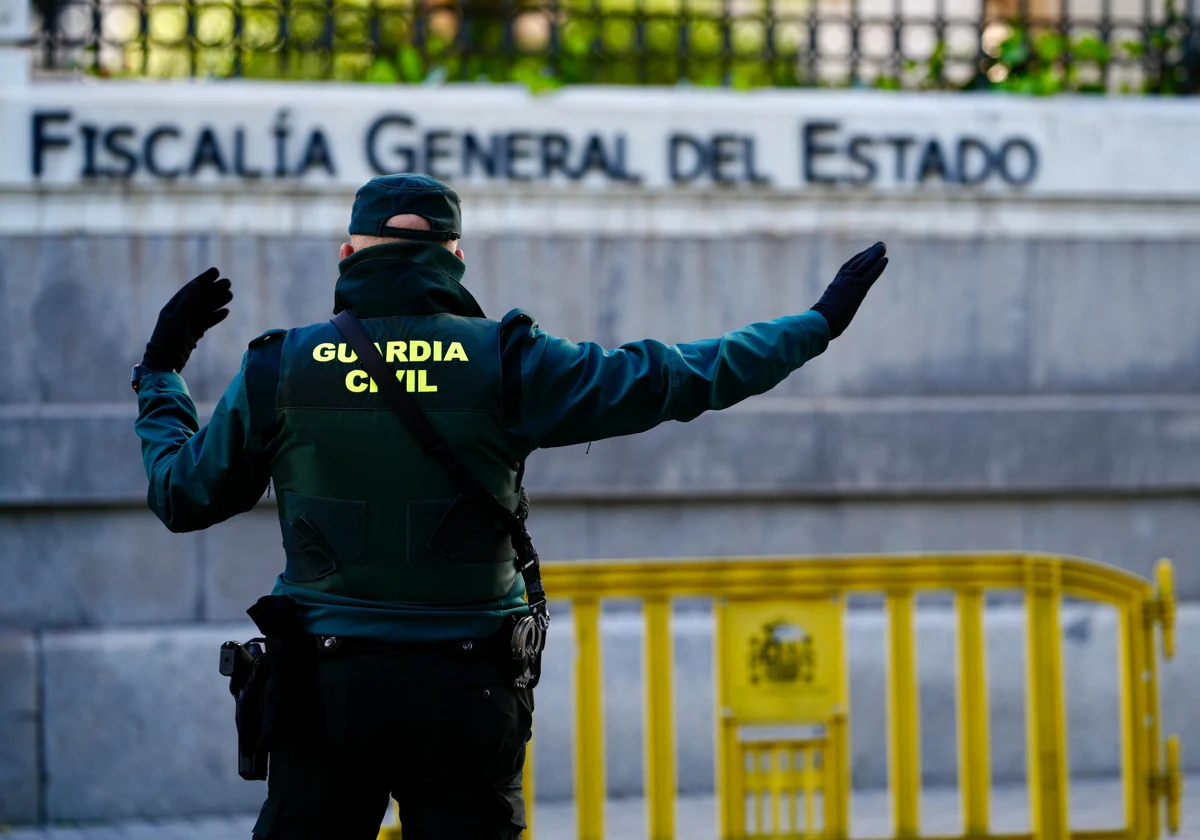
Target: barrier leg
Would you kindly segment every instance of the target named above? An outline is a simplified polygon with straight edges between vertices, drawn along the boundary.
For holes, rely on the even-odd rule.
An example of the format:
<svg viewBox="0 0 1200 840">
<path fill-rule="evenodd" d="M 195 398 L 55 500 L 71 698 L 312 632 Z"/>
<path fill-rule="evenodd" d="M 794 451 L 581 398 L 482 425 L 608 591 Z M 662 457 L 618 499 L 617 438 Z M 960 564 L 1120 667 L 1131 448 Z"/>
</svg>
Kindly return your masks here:
<svg viewBox="0 0 1200 840">
<path fill-rule="evenodd" d="M 526 816 L 526 829 L 522 834 L 523 840 L 533 840 L 534 832 L 534 800 L 535 796 L 534 783 L 534 745 L 532 737 L 526 744 L 526 754 L 522 780 L 522 791 L 525 804 Z"/>
<path fill-rule="evenodd" d="M 890 780 L 893 815 L 893 830 L 897 838 L 917 837 L 920 831 L 919 804 L 921 775 L 918 684 L 914 624 L 914 594 L 910 591 L 888 593 L 887 599 L 889 652 L 888 659 L 888 720 Z"/>
<path fill-rule="evenodd" d="M 672 645 L 670 632 L 671 602 L 664 598 L 646 598 L 644 606 L 646 628 L 644 661 L 646 694 L 645 706 L 646 724 L 646 766 L 645 776 L 648 829 L 650 840 L 672 840 L 675 835 L 675 807 L 676 785 L 672 683 L 673 667 Z"/>
<path fill-rule="evenodd" d="M 822 759 L 824 763 L 823 774 L 823 807 L 824 817 L 823 836 L 832 840 L 841 840 L 849 836 L 849 800 L 851 793 L 849 735 L 846 715 L 840 713 L 833 716 L 828 723 L 828 744 Z"/>
<path fill-rule="evenodd" d="M 983 619 L 983 593 L 977 589 L 966 589 L 957 594 L 958 652 L 957 683 L 958 687 L 959 761 L 959 782 L 965 833 L 969 836 L 989 834 L 990 763 L 986 652 Z"/>
<path fill-rule="evenodd" d="M 739 727 L 726 703 L 724 666 L 732 652 L 724 650 L 726 643 L 726 604 L 719 599 L 713 606 L 714 624 L 714 670 L 716 705 L 715 766 L 719 835 L 722 840 L 732 840 L 743 837 L 746 832 L 745 797 L 745 760 L 738 742 Z"/>
<path fill-rule="evenodd" d="M 1027 561 L 1025 594 L 1027 617 L 1027 720 L 1028 780 L 1032 834 L 1035 840 L 1065 840 L 1068 836 L 1068 777 L 1066 755 L 1066 725 L 1063 693 L 1060 612 L 1061 582 L 1059 566 L 1055 560 L 1031 559 Z"/>
<path fill-rule="evenodd" d="M 575 790 L 577 805 L 577 828 L 579 840 L 602 840 L 604 834 L 605 780 L 601 660 L 599 629 L 599 600 L 592 598 L 575 599 L 573 608 L 576 643 L 575 678 Z"/>
</svg>

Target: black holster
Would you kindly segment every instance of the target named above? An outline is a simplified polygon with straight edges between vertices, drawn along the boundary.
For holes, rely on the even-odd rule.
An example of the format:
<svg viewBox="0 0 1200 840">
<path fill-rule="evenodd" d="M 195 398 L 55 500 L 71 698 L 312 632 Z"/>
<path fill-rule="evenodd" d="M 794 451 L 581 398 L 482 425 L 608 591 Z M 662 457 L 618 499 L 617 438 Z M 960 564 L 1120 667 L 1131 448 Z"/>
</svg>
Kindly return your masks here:
<svg viewBox="0 0 1200 840">
<path fill-rule="evenodd" d="M 291 728 L 315 725 L 315 649 L 312 638 L 303 632 L 297 607 L 293 600 L 284 596 L 265 596 L 247 611 L 265 638 L 254 639 L 246 643 L 226 642 L 221 649 L 221 673 L 230 678 L 230 692 L 235 700 L 235 719 L 237 727 L 239 776 L 248 780 L 266 780 L 269 753 L 282 735 Z"/>
<path fill-rule="evenodd" d="M 245 780 L 265 780 L 267 776 L 268 755 L 262 744 L 262 697 L 265 680 L 265 657 L 260 638 L 244 643 L 229 640 L 221 646 L 220 673 L 230 679 L 229 690 L 235 701 L 235 720 L 238 736 L 238 773 Z"/>
</svg>

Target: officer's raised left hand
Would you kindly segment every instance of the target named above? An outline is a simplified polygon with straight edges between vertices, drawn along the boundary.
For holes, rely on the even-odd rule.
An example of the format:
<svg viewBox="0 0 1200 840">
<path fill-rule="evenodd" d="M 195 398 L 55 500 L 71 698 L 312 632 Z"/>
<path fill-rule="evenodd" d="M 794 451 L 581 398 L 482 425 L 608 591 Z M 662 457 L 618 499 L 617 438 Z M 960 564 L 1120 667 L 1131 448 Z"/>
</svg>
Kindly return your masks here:
<svg viewBox="0 0 1200 840">
<path fill-rule="evenodd" d="M 854 256 L 842 266 L 820 300 L 812 309 L 823 315 L 829 325 L 831 339 L 835 339 L 845 331 L 871 287 L 883 272 L 888 263 L 885 243 L 879 242 Z"/>
<path fill-rule="evenodd" d="M 207 330 L 227 317 L 230 311 L 224 307 L 233 299 L 230 280 L 219 277 L 219 271 L 215 266 L 187 283 L 163 308 L 146 349 L 142 364 L 155 370 L 168 371 L 182 371 L 197 343 Z"/>
</svg>

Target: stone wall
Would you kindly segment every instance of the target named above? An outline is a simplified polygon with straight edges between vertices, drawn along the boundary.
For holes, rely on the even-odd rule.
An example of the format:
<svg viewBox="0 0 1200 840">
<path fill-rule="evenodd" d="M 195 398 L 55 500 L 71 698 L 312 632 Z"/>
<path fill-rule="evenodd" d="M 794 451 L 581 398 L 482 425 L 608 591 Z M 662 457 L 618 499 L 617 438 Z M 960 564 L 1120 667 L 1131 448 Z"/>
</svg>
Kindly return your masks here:
<svg viewBox="0 0 1200 840">
<path fill-rule="evenodd" d="M 1197 351 L 1200 296 L 1184 278 L 1200 256 L 1200 242 L 961 240 L 887 236 L 893 263 L 846 336 L 775 392 L 727 412 L 631 438 L 536 454 L 529 467 L 538 539 L 546 559 L 1017 549 L 1077 553 L 1147 574 L 1159 555 L 1177 559 L 1182 596 L 1200 598 L 1190 554 L 1200 537 L 1200 405 Z M 217 643 L 248 631 L 212 623 L 236 621 L 279 571 L 278 532 L 270 504 L 201 534 L 171 535 L 147 512 L 126 373 L 170 290 L 210 262 L 225 267 L 237 284 L 233 314 L 198 350 L 186 373 L 197 399 L 210 406 L 234 371 L 245 343 L 265 328 L 317 320 L 329 312 L 337 239 L 183 235 L 10 237 L 0 240 L 0 317 L 9 350 L 0 360 L 0 529 L 0 625 L 9 627 L 0 661 L 6 687 L 0 695 L 0 812 L 15 821 L 252 809 L 262 792 L 235 779 L 228 705 L 214 667 Z M 723 239 L 488 237 L 469 242 L 469 285 L 494 316 L 521 305 L 557 333 L 611 345 L 652 334 L 668 342 L 715 335 L 749 321 L 807 308 L 840 262 L 870 237 L 836 235 Z M 610 699 L 610 783 L 614 792 L 634 792 L 640 784 L 637 632 L 615 623 L 606 661 L 622 691 Z M 538 712 L 542 795 L 569 796 L 569 710 L 566 661 L 554 660 Z M 883 784 L 881 658 L 863 655 L 854 665 L 856 783 Z M 997 777 L 1020 774 L 1021 695 L 1020 669 L 998 671 Z M 711 784 L 711 709 L 680 708 L 681 785 L 695 791 Z M 708 636 L 700 618 L 680 627 L 681 677 L 690 698 L 709 691 Z M 924 738 L 927 782 L 954 783 L 954 732 L 931 724 Z M 1076 727 L 1072 767 L 1081 775 L 1116 772 L 1115 740 L 1101 750 Z M 1071 697 L 1081 719 L 1115 714 L 1115 682 Z M 933 676 L 923 701 L 940 716 L 953 708 L 952 672 Z M 1010 620 L 991 642 L 996 656 L 1021 658 L 1019 634 Z M 880 626 L 868 610 L 854 619 L 860 651 Z M 120 781 L 151 765 L 154 779 L 132 786 Z"/>
<path fill-rule="evenodd" d="M 808 309 L 844 259 L 877 239 L 887 240 L 893 261 L 847 334 L 773 393 L 685 425 L 669 424 L 642 436 L 537 453 L 528 464 L 536 536 L 545 559 L 1034 549 L 1082 555 L 1148 575 L 1158 556 L 1175 558 L 1183 607 L 1179 660 L 1164 670 L 1165 723 L 1200 744 L 1200 730 L 1184 703 L 1197 693 L 1200 579 L 1192 552 L 1200 540 L 1200 302 L 1194 267 L 1200 263 L 1200 183 L 1187 168 L 1163 195 L 1139 195 L 1137 178 L 1121 176 L 1121 195 L 1104 195 L 1102 169 L 1094 196 L 794 193 L 698 190 L 661 192 L 465 189 L 469 286 L 493 318 L 516 306 L 529 310 L 552 332 L 609 346 L 649 336 L 672 342 L 715 336 L 751 321 Z M 263 791 L 236 779 L 230 702 L 215 667 L 219 642 L 249 634 L 242 611 L 269 587 L 282 565 L 272 503 L 200 534 L 170 535 L 147 510 L 128 375 L 163 303 L 181 283 L 214 263 L 235 280 L 233 314 L 201 343 L 185 373 L 203 413 L 219 398 L 249 340 L 266 329 L 328 318 L 341 229 L 352 192 L 85 184 L 0 187 L 0 737 L 0 823 L 253 810 Z M 1066 619 L 1073 773 L 1104 776 L 1116 772 L 1112 616 L 1102 611 L 1071 611 Z M 636 792 L 640 786 L 640 623 L 628 611 L 605 622 L 609 783 L 615 793 Z M 710 627 L 703 610 L 679 615 L 676 627 L 681 786 L 694 792 L 711 786 Z M 856 784 L 884 782 L 881 616 L 868 605 L 853 610 L 850 629 Z M 950 616 L 933 604 L 921 614 L 923 766 L 930 785 L 954 782 Z M 1019 779 L 1023 767 L 1021 614 L 1009 605 L 989 612 L 996 778 Z M 538 787 L 547 798 L 570 795 L 568 622 L 558 623 L 538 707 Z M 1113 167 L 1163 126 L 1181 132 L 1182 120 L 1143 103 L 1111 104 L 1121 142 L 1100 148 Z M 1029 107 L 1033 116 L 1085 109 L 1099 126 L 1096 105 L 1063 100 Z M 1200 769 L 1200 750 L 1184 749 L 1190 769 Z"/>
</svg>

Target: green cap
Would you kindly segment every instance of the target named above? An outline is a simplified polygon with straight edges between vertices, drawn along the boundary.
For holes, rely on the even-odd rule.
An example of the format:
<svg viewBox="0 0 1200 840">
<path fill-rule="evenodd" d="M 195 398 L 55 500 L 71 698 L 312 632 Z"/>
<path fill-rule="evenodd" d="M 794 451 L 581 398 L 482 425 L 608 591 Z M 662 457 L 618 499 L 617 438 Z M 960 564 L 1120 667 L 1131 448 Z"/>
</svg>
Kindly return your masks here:
<svg viewBox="0 0 1200 840">
<path fill-rule="evenodd" d="M 393 174 L 374 178 L 358 190 L 352 209 L 349 231 L 351 235 L 364 235 L 426 241 L 444 242 L 461 238 L 461 211 L 459 195 L 449 186 L 426 175 L 416 174 Z M 431 230 L 415 230 L 387 226 L 388 219 L 399 214 L 415 214 L 430 221 Z"/>
</svg>

